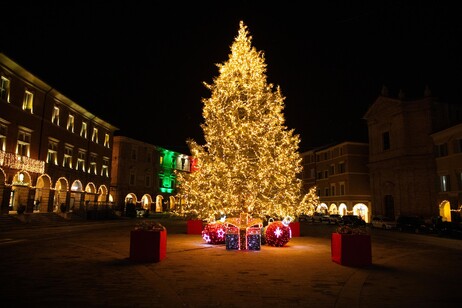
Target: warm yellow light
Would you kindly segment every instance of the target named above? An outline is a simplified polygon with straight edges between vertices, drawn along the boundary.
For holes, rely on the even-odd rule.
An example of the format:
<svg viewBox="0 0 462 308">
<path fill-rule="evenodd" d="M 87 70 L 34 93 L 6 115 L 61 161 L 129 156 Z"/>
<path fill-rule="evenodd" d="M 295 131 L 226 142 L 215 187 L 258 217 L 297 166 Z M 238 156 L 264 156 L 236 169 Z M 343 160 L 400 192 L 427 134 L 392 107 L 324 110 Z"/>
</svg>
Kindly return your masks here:
<svg viewBox="0 0 462 308">
<path fill-rule="evenodd" d="M 299 136 L 285 126 L 284 111 L 284 99 L 279 88 L 267 83 L 265 58 L 263 53 L 256 50 L 251 44 L 252 39 L 242 21 L 237 36 L 231 47 L 231 53 L 227 62 L 217 65 L 220 73 L 211 84 L 203 83 L 211 92 L 211 97 L 202 100 L 204 122 L 201 126 L 204 133 L 205 145 L 199 145 L 193 140 L 187 140 L 192 154 L 197 161 L 197 171 L 190 173 L 177 172 L 178 183 L 182 200 L 186 200 L 186 206 L 177 210 L 183 214 L 193 214 L 202 219 L 213 221 L 224 215 L 228 217 L 238 217 L 242 211 L 256 217 L 264 217 L 268 216 L 279 219 L 289 216 L 293 217 L 300 213 L 301 191 L 301 181 L 298 176 L 302 170 L 298 146 L 300 141 Z"/>
<path fill-rule="evenodd" d="M 39 173 L 43 173 L 45 168 L 45 161 L 36 160 L 26 156 L 17 155 L 17 154 L 0 151 L 0 161 L 2 166 L 8 167 L 13 169 L 24 170 L 30 172 Z"/>
</svg>

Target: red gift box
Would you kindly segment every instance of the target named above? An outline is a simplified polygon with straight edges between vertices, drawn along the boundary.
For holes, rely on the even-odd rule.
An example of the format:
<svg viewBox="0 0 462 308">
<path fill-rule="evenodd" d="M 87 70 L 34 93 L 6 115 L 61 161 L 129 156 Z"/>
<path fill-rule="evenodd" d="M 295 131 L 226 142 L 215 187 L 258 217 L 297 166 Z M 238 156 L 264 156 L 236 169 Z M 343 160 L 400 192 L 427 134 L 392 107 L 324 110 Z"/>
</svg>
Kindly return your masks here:
<svg viewBox="0 0 462 308">
<path fill-rule="evenodd" d="M 289 224 L 290 230 L 291 228 L 291 233 L 292 237 L 300 237 L 300 223 L 298 222 L 292 222 Z"/>
<path fill-rule="evenodd" d="M 188 220 L 187 223 L 187 234 L 197 234 L 201 235 L 203 230 L 203 224 L 202 220 Z"/>
<path fill-rule="evenodd" d="M 354 266 L 358 267 L 365 266 L 372 264 L 371 239 L 369 234 L 348 234 L 332 233 L 331 242 L 331 247 L 332 261 L 342 265 L 350 266 Z"/>
<path fill-rule="evenodd" d="M 133 230 L 130 233 L 130 260 L 136 261 L 147 262 L 158 262 L 162 260 L 166 257 L 167 230 L 159 231 Z"/>
</svg>

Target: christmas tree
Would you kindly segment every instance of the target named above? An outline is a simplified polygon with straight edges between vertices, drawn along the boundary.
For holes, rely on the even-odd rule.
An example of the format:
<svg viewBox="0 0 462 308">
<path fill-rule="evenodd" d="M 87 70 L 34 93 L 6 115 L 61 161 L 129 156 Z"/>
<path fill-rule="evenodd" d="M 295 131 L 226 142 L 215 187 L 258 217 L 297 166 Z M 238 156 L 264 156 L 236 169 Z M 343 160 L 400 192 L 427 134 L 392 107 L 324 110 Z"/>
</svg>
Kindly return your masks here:
<svg viewBox="0 0 462 308">
<path fill-rule="evenodd" d="M 317 186 L 312 186 L 309 190 L 303 197 L 302 201 L 301 201 L 299 206 L 295 209 L 295 215 L 298 216 L 302 214 L 311 215 L 316 211 L 316 209 L 320 203 L 319 197 L 316 192 L 317 188 Z"/>
<path fill-rule="evenodd" d="M 265 58 L 263 52 L 258 52 L 251 44 L 252 38 L 242 20 L 239 26 L 238 34 L 231 47 L 231 53 L 228 60 L 222 64 L 218 64 L 219 76 L 214 78 L 212 84 L 203 83 L 211 92 L 210 98 L 202 98 L 204 122 L 201 126 L 206 144 L 200 145 L 193 140 L 187 140 L 192 155 L 197 161 L 198 171 L 189 173 L 177 173 L 180 194 L 186 201 L 186 205 L 179 210 L 184 214 L 194 214 L 197 218 L 211 221 L 224 216 L 231 217 L 246 213 L 254 217 L 280 219 L 298 214 L 297 208 L 300 204 L 301 182 L 298 176 L 302 169 L 300 156 L 298 150 L 300 140 L 299 136 L 285 126 L 284 109 L 284 98 L 279 87 L 267 82 Z"/>
</svg>

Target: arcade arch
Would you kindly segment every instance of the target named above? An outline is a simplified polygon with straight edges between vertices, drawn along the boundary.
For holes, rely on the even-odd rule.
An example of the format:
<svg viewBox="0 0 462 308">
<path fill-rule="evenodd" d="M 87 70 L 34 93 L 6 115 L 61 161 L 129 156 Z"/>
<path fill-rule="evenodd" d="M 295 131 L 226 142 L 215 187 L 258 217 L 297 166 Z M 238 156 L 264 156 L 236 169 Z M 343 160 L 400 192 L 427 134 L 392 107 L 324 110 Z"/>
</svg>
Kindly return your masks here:
<svg viewBox="0 0 462 308">
<path fill-rule="evenodd" d="M 443 221 L 451 222 L 452 220 L 451 213 L 451 209 L 450 202 L 447 200 L 443 200 L 439 205 L 439 216 L 441 216 Z"/>
<path fill-rule="evenodd" d="M 347 207 L 345 203 L 341 203 L 338 208 L 338 214 L 342 215 L 343 217 L 343 215 L 347 215 Z"/>
<path fill-rule="evenodd" d="M 324 203 L 320 203 L 316 208 L 316 212 L 324 214 L 327 214 L 328 212 L 328 208 L 326 204 Z"/>
<path fill-rule="evenodd" d="M 36 185 L 35 196 L 34 198 L 35 202 L 36 210 L 40 212 L 53 212 L 53 200 L 54 199 L 50 198 L 51 192 L 52 181 L 49 175 L 43 174 L 38 177 Z"/>
<path fill-rule="evenodd" d="M 146 194 L 142 196 L 141 200 L 141 204 L 142 208 L 147 210 L 151 210 L 152 199 L 150 195 L 148 194 Z"/>
<path fill-rule="evenodd" d="M 361 203 L 359 203 L 353 206 L 353 215 L 359 216 L 360 217 L 367 223 L 369 223 L 369 212 L 368 208 L 365 204 Z"/>
<path fill-rule="evenodd" d="M 60 177 L 56 182 L 55 187 L 55 191 L 53 205 L 53 211 L 57 212 L 58 211 L 60 206 L 62 205 L 66 205 L 67 192 L 68 190 L 69 184 L 67 179 L 63 177 Z"/>
<path fill-rule="evenodd" d="M 337 205 L 334 203 L 332 203 L 329 208 L 329 214 L 338 214 L 338 212 Z"/>
</svg>

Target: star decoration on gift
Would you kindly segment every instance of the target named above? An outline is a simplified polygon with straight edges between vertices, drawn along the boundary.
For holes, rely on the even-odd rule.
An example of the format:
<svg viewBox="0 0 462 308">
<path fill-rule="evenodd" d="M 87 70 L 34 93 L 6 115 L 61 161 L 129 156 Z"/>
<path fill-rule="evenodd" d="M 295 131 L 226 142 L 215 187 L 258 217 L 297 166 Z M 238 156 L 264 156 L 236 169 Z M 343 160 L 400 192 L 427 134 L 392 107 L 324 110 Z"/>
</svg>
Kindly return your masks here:
<svg viewBox="0 0 462 308">
<path fill-rule="evenodd" d="M 208 234 L 204 234 L 203 237 L 203 239 L 206 240 L 204 241 L 208 243 L 211 242 L 210 236 Z"/>
<path fill-rule="evenodd" d="M 276 237 L 280 238 L 279 237 L 283 232 L 278 226 L 277 228 L 274 233 L 275 233 Z"/>
<path fill-rule="evenodd" d="M 225 235 L 225 231 L 223 229 L 219 229 L 217 232 L 217 235 L 219 238 L 223 238 Z"/>
</svg>

